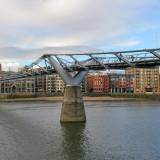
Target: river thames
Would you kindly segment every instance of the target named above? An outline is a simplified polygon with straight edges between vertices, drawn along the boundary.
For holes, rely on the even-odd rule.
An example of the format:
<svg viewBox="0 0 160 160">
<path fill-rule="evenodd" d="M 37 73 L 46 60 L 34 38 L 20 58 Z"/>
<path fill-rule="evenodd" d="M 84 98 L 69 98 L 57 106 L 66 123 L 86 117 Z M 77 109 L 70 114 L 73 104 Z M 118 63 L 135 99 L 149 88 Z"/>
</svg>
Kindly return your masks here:
<svg viewBox="0 0 160 160">
<path fill-rule="evenodd" d="M 159 102 L 129 101 L 120 101 L 118 102 L 86 102 L 85 105 L 86 109 L 87 121 L 85 124 L 60 124 L 59 120 L 61 107 L 61 103 L 34 102 L 4 103 L 0 103 L 0 160 L 160 160 L 160 107 Z"/>
</svg>

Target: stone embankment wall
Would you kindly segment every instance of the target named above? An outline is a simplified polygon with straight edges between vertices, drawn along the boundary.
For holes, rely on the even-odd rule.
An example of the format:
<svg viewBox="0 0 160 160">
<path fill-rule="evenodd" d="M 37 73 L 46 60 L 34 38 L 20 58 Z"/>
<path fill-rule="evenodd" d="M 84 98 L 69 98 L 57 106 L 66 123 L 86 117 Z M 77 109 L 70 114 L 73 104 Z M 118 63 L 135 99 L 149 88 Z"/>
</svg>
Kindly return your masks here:
<svg viewBox="0 0 160 160">
<path fill-rule="evenodd" d="M 116 98 L 134 98 L 138 99 L 153 100 L 160 100 L 160 94 L 111 94 L 111 97 Z"/>
<path fill-rule="evenodd" d="M 4 99 L 17 98 L 31 98 L 38 97 L 34 94 L 0 94 L 0 99 Z"/>
</svg>

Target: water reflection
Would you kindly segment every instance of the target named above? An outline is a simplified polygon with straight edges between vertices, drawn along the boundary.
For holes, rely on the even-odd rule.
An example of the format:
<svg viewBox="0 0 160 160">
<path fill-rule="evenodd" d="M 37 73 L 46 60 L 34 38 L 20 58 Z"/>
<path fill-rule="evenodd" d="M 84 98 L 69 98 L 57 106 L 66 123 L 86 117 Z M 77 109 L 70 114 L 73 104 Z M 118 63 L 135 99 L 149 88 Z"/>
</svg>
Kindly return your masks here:
<svg viewBox="0 0 160 160">
<path fill-rule="evenodd" d="M 71 123 L 73 124 L 69 123 L 71 124 L 61 124 L 63 140 L 62 145 L 63 151 L 63 155 L 65 160 L 73 160 L 84 159 L 87 146 L 87 138 L 85 134 L 85 124 L 83 123 L 75 123 L 77 124 Z"/>
</svg>

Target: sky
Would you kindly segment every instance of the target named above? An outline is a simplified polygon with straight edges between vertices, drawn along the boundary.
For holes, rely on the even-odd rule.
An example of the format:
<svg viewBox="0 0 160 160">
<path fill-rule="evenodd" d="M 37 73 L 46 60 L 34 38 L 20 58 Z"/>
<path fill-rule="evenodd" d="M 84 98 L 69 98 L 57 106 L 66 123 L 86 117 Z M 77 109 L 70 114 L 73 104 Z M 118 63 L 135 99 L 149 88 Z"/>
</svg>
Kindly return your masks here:
<svg viewBox="0 0 160 160">
<path fill-rule="evenodd" d="M 129 50 L 133 49 L 154 48 L 160 48 L 160 5 L 159 0 L 93 0 L 0 0 L 0 62 L 5 70 L 10 68 L 14 70 L 20 66 L 31 61 L 32 61 L 41 56 L 41 52 L 33 52 L 33 50 L 46 47 L 82 46 L 90 47 L 108 51 Z"/>
</svg>

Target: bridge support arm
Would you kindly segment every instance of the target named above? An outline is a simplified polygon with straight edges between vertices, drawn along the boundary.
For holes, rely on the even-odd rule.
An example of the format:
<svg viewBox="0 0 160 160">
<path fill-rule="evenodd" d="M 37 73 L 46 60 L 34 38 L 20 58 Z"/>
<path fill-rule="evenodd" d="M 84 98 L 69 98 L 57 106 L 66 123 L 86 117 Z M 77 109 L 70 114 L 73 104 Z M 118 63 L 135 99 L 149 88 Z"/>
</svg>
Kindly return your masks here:
<svg viewBox="0 0 160 160">
<path fill-rule="evenodd" d="M 149 52 L 151 53 L 156 57 L 160 59 L 160 54 L 154 51 Z"/>
<path fill-rule="evenodd" d="M 85 122 L 86 120 L 85 110 L 84 108 L 83 97 L 82 97 L 80 84 L 88 72 L 87 70 L 85 71 L 79 71 L 73 78 L 55 59 L 50 56 L 48 58 L 50 63 L 66 84 L 64 92 L 64 98 L 61 111 L 60 122 L 64 123 L 69 122 Z"/>
<path fill-rule="evenodd" d="M 88 72 L 87 70 L 81 71 L 79 71 L 77 75 L 74 77 L 73 77 L 59 64 L 55 59 L 50 56 L 49 55 L 48 59 L 50 63 L 54 68 L 56 71 L 60 76 L 65 83 L 66 85 L 75 86 L 79 86 L 82 81 L 83 80 L 85 76 Z"/>
<path fill-rule="evenodd" d="M 89 55 L 94 61 L 98 63 L 103 67 L 105 68 L 103 69 L 108 69 L 105 65 L 93 56 L 91 55 Z"/>
<path fill-rule="evenodd" d="M 62 66 L 53 58 L 50 56 L 48 56 L 48 59 L 50 63 L 54 68 L 56 71 L 60 76 L 64 82 L 68 85 L 74 84 L 73 79 L 72 81 L 71 77 L 68 72 L 64 70 Z"/>
<path fill-rule="evenodd" d="M 130 66 L 133 67 L 135 65 L 133 64 L 126 59 L 122 54 L 113 54 L 121 60 L 125 62 Z"/>
</svg>

